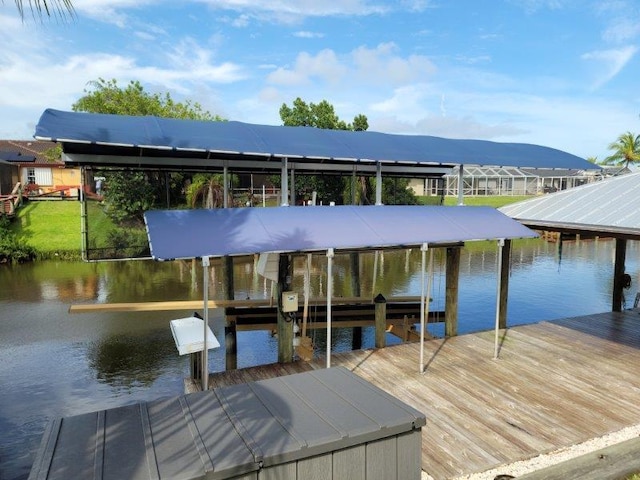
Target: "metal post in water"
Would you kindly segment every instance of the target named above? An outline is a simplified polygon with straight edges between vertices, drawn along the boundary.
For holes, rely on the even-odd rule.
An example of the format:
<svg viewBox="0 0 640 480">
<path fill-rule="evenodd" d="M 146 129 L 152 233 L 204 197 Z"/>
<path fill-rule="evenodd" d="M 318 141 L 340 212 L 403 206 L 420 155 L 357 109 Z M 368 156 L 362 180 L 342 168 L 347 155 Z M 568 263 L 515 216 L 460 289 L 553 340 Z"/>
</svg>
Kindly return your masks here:
<svg viewBox="0 0 640 480">
<path fill-rule="evenodd" d="M 327 318 L 326 361 L 326 367 L 330 369 L 331 363 L 331 321 L 332 311 L 331 307 L 333 283 L 332 270 L 334 254 L 334 249 L 330 247 L 327 251 L 327 305 L 326 310 Z"/>
<path fill-rule="evenodd" d="M 494 359 L 498 359 L 499 341 L 499 333 L 500 311 L 501 301 L 500 303 L 500 298 L 502 274 L 502 251 L 505 243 L 505 239 L 499 239 L 498 244 L 497 267 L 497 281 L 496 304 L 495 332 Z"/>
<path fill-rule="evenodd" d="M 208 331 L 208 319 L 209 271 L 210 262 L 208 256 L 202 256 L 203 276 L 203 296 L 204 300 L 203 311 L 204 336 L 203 341 L 202 364 L 202 390 L 207 392 L 208 388 L 208 347 L 207 343 Z"/>
</svg>

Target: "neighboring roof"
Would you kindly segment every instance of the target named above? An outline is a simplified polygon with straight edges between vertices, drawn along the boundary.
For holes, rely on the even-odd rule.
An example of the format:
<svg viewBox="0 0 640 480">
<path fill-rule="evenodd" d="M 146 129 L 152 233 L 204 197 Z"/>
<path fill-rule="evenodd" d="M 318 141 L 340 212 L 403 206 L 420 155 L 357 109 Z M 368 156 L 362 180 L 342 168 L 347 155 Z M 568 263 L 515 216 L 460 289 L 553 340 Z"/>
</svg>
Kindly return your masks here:
<svg viewBox="0 0 640 480">
<path fill-rule="evenodd" d="M 478 240 L 533 237 L 538 236 L 534 232 L 490 207 L 392 206 L 303 206 L 297 207 L 248 208 L 185 210 L 159 210 L 145 212 L 145 217 L 152 256 L 157 260 L 166 260 L 275 252 L 325 251 L 331 248 L 349 250 L 420 246 L 424 244 L 447 244 Z"/>
<path fill-rule="evenodd" d="M 530 227 L 571 232 L 590 232 L 603 236 L 615 236 L 640 239 L 640 172 L 610 178 L 570 189 L 501 207 L 500 211 Z"/>
<path fill-rule="evenodd" d="M 523 171 L 527 173 L 528 175 L 532 175 L 541 178 L 548 178 L 571 177 L 585 177 L 587 176 L 592 177 L 594 173 L 598 174 L 601 171 L 590 170 L 590 171 L 570 169 L 554 169 L 556 170 L 539 169 L 523 168 Z"/>
<path fill-rule="evenodd" d="M 578 170 L 574 169 L 545 169 L 517 167 L 469 166 L 465 165 L 463 173 L 465 177 L 500 178 L 500 177 L 537 178 L 592 177 L 603 173 L 598 170 L 591 170 L 587 171 L 583 169 Z M 459 174 L 459 167 L 455 167 L 444 176 L 451 178 L 457 178 Z"/>
<path fill-rule="evenodd" d="M 51 162 L 44 153 L 54 147 L 50 141 L 26 140 L 0 140 L 0 158 L 15 163 L 46 164 L 49 166 L 53 165 L 60 166 L 64 163 L 60 161 Z"/>
<path fill-rule="evenodd" d="M 19 152 L 0 151 L 0 160 L 4 160 L 4 161 L 16 163 L 16 162 L 20 163 L 25 162 L 35 162 L 36 157 L 31 155 L 23 155 Z"/>
<path fill-rule="evenodd" d="M 161 162 L 157 157 L 180 158 L 186 164 L 192 159 L 264 160 L 285 158 L 297 162 L 339 163 L 370 165 L 380 162 L 385 165 L 399 165 L 410 171 L 411 166 L 449 167 L 460 164 L 524 166 L 540 168 L 567 168 L 584 169 L 594 165 L 579 157 L 556 149 L 530 144 L 502 143 L 480 140 L 459 140 L 420 135 L 397 135 L 368 131 L 360 132 L 300 127 L 258 125 L 232 121 L 219 122 L 70 112 L 46 109 L 36 127 L 35 138 L 61 142 L 66 153 L 104 156 L 98 159 L 83 158 L 77 161 L 104 163 L 115 160 L 104 158 L 110 154 L 137 159 L 137 164 L 153 165 Z"/>
</svg>

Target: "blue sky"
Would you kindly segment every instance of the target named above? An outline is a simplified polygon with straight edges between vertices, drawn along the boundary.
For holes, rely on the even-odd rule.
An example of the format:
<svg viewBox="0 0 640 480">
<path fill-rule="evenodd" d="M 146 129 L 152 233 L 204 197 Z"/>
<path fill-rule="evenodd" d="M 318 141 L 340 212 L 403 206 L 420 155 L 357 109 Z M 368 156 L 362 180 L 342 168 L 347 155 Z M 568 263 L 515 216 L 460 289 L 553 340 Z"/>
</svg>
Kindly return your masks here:
<svg viewBox="0 0 640 480">
<path fill-rule="evenodd" d="M 140 80 L 148 91 L 170 92 L 176 100 L 190 99 L 229 120 L 280 125 L 279 107 L 299 97 L 308 102 L 330 101 L 341 119 L 349 122 L 360 112 L 368 117 L 371 131 L 532 143 L 558 148 L 583 157 L 607 157 L 609 144 L 626 131 L 640 133 L 640 2 L 636 0 L 331 0 L 204 0 L 182 1 L 125 0 L 74 0 L 77 16 L 72 21 L 20 19 L 12 0 L 0 4 L 0 139 L 28 139 L 45 107 L 69 110 L 91 80 L 116 78 L 123 87 L 130 80 Z"/>
</svg>

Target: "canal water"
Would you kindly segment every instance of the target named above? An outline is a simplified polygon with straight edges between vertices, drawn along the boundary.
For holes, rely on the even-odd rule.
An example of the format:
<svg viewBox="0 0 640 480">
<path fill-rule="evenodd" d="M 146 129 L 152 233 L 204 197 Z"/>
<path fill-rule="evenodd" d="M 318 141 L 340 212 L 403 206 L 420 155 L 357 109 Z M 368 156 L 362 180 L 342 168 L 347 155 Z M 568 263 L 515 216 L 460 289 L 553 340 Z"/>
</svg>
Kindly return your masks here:
<svg viewBox="0 0 640 480">
<path fill-rule="evenodd" d="M 138 261 L 102 263 L 78 263 L 48 261 L 21 266 L 0 266 L 0 480 L 26 479 L 46 425 L 51 418 L 78 414 L 183 393 L 183 378 L 188 375 L 188 358 L 178 356 L 169 327 L 169 320 L 189 316 L 193 312 L 110 313 L 68 314 L 71 304 L 202 299 L 202 269 L 198 263 Z M 560 246 L 540 240 L 516 241 L 512 253 L 508 316 L 510 326 L 610 310 L 615 242 L 608 240 L 566 242 Z M 491 329 L 495 320 L 497 249 L 494 243 L 469 244 L 463 249 L 460 274 L 459 333 Z M 420 251 L 394 250 L 380 254 L 362 253 L 360 265 L 361 293 L 366 296 L 420 295 Z M 274 362 L 277 358 L 277 340 L 267 332 L 240 332 L 238 338 L 238 367 Z M 255 272 L 253 258 L 237 259 L 234 267 L 236 299 L 269 298 L 272 286 Z M 335 295 L 352 296 L 349 256 L 336 255 L 334 267 Z M 640 243 L 629 241 L 626 266 L 634 285 L 625 293 L 627 307 L 631 307 L 638 289 Z M 436 251 L 431 309 L 444 309 L 444 280 L 443 253 Z M 326 296 L 326 257 L 319 255 L 313 257 L 312 295 Z M 335 328 L 332 343 L 337 352 L 351 347 L 351 331 Z M 305 257 L 294 260 L 294 290 L 302 292 Z M 224 371 L 224 351 L 211 350 L 209 361 L 210 371 Z M 215 266 L 211 270 L 211 298 L 220 298 L 221 271 Z M 220 311 L 211 311 L 211 323 L 214 334 L 223 340 L 223 321 Z M 373 346 L 372 327 L 364 330 L 364 348 Z M 314 340 L 318 349 L 324 352 L 324 332 L 318 331 Z M 442 325 L 430 325 L 431 334 L 442 335 Z M 390 334 L 387 343 L 398 342 Z"/>
</svg>

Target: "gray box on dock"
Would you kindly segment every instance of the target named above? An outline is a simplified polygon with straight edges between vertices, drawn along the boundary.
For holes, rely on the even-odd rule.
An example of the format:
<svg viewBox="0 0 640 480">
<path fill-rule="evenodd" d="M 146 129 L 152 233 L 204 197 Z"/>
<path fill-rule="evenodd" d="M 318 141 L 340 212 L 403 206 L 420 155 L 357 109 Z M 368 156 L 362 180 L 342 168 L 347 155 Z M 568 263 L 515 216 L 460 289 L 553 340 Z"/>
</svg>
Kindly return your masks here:
<svg viewBox="0 0 640 480">
<path fill-rule="evenodd" d="M 337 367 L 259 381 L 54 420 L 45 432 L 29 480 L 86 479 L 183 479 L 302 480 L 306 479 L 365 480 L 419 479 L 421 474 L 421 428 L 427 422 L 423 414 L 342 367 Z"/>
</svg>

